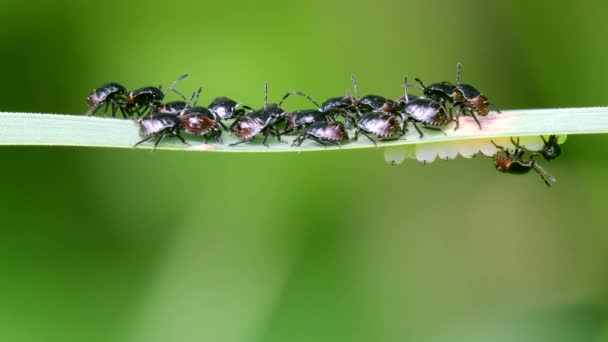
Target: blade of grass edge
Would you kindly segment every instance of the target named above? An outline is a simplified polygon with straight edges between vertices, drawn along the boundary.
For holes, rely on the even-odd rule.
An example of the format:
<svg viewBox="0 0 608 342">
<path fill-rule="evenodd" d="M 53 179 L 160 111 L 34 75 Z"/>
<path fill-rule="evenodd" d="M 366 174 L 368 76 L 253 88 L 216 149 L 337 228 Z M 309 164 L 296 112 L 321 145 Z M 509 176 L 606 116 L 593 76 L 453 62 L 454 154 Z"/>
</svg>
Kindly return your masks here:
<svg viewBox="0 0 608 342">
<path fill-rule="evenodd" d="M 402 140 L 380 142 L 377 147 L 383 147 L 453 141 L 462 141 L 471 139 L 558 134 L 593 134 L 608 133 L 608 107 L 589 108 L 538 109 L 530 110 L 510 110 L 480 118 L 483 127 L 481 131 L 470 117 L 462 117 L 459 130 L 453 130 L 453 125 L 446 128 L 444 133 L 425 130 L 422 140 L 412 128 Z M 132 120 L 115 119 L 77 115 L 2 112 L 0 116 L 0 145 L 11 146 L 68 146 L 130 148 L 141 139 L 138 134 L 138 125 Z M 324 147 L 311 141 L 305 141 L 301 147 L 292 147 L 287 143 L 278 142 L 273 138 L 269 139 L 270 148 L 263 146 L 259 138 L 253 142 L 232 147 L 228 144 L 238 141 L 235 137 L 223 133 L 224 144 L 204 144 L 201 137 L 184 135 L 190 146 L 181 144 L 176 138 L 167 138 L 157 148 L 163 150 L 237 152 L 279 152 L 322 151 L 344 149 L 376 148 L 366 137 L 360 137 L 359 141 L 335 147 Z M 153 143 L 146 143 L 137 147 L 143 149 L 150 149 Z M 288 142 L 294 137 L 287 137 Z"/>
</svg>

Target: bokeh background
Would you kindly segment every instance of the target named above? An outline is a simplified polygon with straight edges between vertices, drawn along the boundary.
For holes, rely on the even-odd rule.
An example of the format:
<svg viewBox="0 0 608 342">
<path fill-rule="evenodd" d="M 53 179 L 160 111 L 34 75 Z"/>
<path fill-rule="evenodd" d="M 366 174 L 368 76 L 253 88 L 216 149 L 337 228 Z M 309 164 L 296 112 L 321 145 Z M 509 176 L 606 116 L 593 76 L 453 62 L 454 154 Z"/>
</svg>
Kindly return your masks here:
<svg viewBox="0 0 608 342">
<path fill-rule="evenodd" d="M 510 176 L 497 173 L 487 157 L 420 164 L 410 160 L 399 166 L 385 165 L 381 150 L 322 152 L 295 154 L 211 154 L 162 151 L 32 147 L 0 147 L 0 340 L 5 341 L 514 341 L 608 341 L 607 137 L 601 136 L 569 136 L 560 158 L 544 166 L 560 181 L 549 190 L 536 175 Z M 192 75 L 179 85 L 182 90 L 204 85 L 203 103 L 221 94 L 258 106 L 262 103 L 263 83 L 269 81 L 271 100 L 296 87 L 319 99 L 345 93 L 352 71 L 358 75 L 361 92 L 399 97 L 404 73 L 429 81 L 454 80 L 456 61 L 464 64 L 464 81 L 477 85 L 502 109 L 607 105 L 608 47 L 608 1 L 335 1 L 159 1 L 5 1 L 0 2 L 1 54 L 0 110 L 81 114 L 86 111 L 85 96 L 98 85 L 114 80 L 130 87 L 168 83 L 186 71 Z M 308 105 L 294 98 L 293 107 Z"/>
</svg>

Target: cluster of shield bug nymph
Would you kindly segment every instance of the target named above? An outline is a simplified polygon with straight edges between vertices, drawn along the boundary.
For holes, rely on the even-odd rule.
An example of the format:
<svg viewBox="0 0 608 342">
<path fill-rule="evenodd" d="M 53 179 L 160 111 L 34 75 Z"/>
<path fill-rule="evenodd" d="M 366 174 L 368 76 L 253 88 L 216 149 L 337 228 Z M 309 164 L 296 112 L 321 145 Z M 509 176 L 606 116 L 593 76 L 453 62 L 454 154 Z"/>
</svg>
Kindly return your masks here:
<svg viewBox="0 0 608 342">
<path fill-rule="evenodd" d="M 453 122 L 458 129 L 460 116 L 471 116 L 482 130 L 479 117 L 487 116 L 491 108 L 500 113 L 481 92 L 471 85 L 460 82 L 462 66 L 458 62 L 456 84 L 445 81 L 426 85 L 417 77 L 415 87 L 421 89 L 423 94 L 419 96 L 408 93 L 408 77 L 403 77 L 404 94 L 396 100 L 377 95 L 360 96 L 355 75 L 351 76 L 354 94 L 347 90 L 345 95 L 330 98 L 320 104 L 308 95 L 298 90 L 288 91 L 278 103 L 268 103 L 268 84 L 264 85 L 264 103 L 261 108 L 255 109 L 224 96 L 213 99 L 206 108 L 197 104 L 203 88 L 194 92 L 187 98 L 175 88 L 176 84 L 189 75 L 185 74 L 177 78 L 164 92 L 161 86 L 150 86 L 129 90 L 117 83 L 107 83 L 93 90 L 87 98 L 89 109 L 86 115 L 93 115 L 103 108 L 106 113 L 110 110 L 113 118 L 119 111 L 124 118 L 135 119 L 140 128 L 141 141 L 137 142 L 134 147 L 144 142 L 155 139 L 153 150 L 167 136 L 177 137 L 182 143 L 188 144 L 182 137 L 182 132 L 201 137 L 205 143 L 223 143 L 221 137 L 224 131 L 237 137 L 239 141 L 229 146 L 252 142 L 256 136 L 263 136 L 262 144 L 268 147 L 267 140 L 271 134 L 280 142 L 283 135 L 294 135 L 291 146 L 300 146 L 306 138 L 322 145 L 340 145 L 355 141 L 362 135 L 375 144 L 380 141 L 404 139 L 409 126 L 413 127 L 422 139 L 424 135 L 423 130 L 441 131 Z M 554 179 L 538 166 L 534 159 L 524 160 L 525 150 L 517 144 L 514 153 L 498 146 L 499 151 L 494 157 L 496 168 L 500 171 L 511 173 L 524 173 L 532 169 L 537 170 L 547 185 Z M 283 103 L 292 95 L 304 97 L 314 105 L 315 109 L 301 109 L 290 111 L 283 109 Z M 169 92 L 177 94 L 182 100 L 168 102 L 164 101 Z"/>
</svg>

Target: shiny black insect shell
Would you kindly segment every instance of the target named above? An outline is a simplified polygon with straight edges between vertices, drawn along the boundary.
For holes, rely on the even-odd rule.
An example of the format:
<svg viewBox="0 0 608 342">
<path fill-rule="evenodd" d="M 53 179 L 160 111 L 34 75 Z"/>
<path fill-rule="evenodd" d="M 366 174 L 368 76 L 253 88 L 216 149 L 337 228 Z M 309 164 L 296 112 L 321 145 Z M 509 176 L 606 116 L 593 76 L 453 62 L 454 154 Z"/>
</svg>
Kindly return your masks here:
<svg viewBox="0 0 608 342">
<path fill-rule="evenodd" d="M 275 126 L 276 123 L 283 119 L 287 112 L 277 104 L 268 104 L 268 85 L 265 83 L 265 98 L 264 105 L 261 109 L 249 112 L 238 117 L 228 128 L 230 132 L 242 140 L 229 146 L 233 146 L 251 141 L 254 137 L 260 133 L 264 133 L 263 145 L 270 147 L 266 143 L 268 137 L 271 132 L 276 136 L 278 141 L 281 141 L 279 130 Z"/>
<path fill-rule="evenodd" d="M 305 109 L 288 113 L 285 115 L 286 125 L 283 134 L 287 134 L 288 133 L 308 126 L 313 123 L 327 121 L 333 121 L 331 117 L 327 113 L 314 109 Z"/>
<path fill-rule="evenodd" d="M 394 113 L 398 110 L 395 102 L 389 99 L 376 95 L 366 95 L 361 98 L 358 102 L 358 107 L 361 112 L 378 111 L 382 111 L 388 113 Z"/>
<path fill-rule="evenodd" d="M 435 100 L 440 102 L 449 103 L 453 103 L 456 95 L 455 93 L 456 89 L 454 85 L 446 81 L 435 83 L 425 86 L 419 78 L 414 79 L 422 86 L 423 90 L 423 94 L 427 97 Z"/>
<path fill-rule="evenodd" d="M 512 153 L 507 149 L 492 142 L 496 146 L 499 151 L 494 155 L 493 162 L 496 169 L 500 172 L 512 174 L 526 174 L 533 169 L 537 172 L 545 184 L 549 187 L 551 187 L 550 182 L 556 182 L 555 178 L 549 174 L 536 162 L 535 158 L 536 154 L 531 155 L 528 160 L 524 160 L 523 157 L 526 151 L 514 142 L 516 148 Z"/>
<path fill-rule="evenodd" d="M 455 86 L 455 92 L 453 96 L 455 106 L 460 107 L 465 110 L 468 109 L 472 109 L 481 116 L 486 116 L 489 112 L 489 108 L 491 105 L 487 97 L 474 87 L 471 85 L 461 83 L 462 63 L 457 63 L 457 83 Z M 501 111 L 494 107 L 499 114 Z"/>
<path fill-rule="evenodd" d="M 416 123 L 420 123 L 427 129 L 442 131 L 439 127 L 447 124 L 454 120 L 441 102 L 424 96 L 421 97 L 413 96 L 407 92 L 408 84 L 408 77 L 405 75 L 403 85 L 404 91 L 404 95 L 396 102 L 403 122 L 402 131 L 404 135 L 407 131 L 407 126 L 408 122 L 412 124 L 422 139 L 423 134 Z"/>
<path fill-rule="evenodd" d="M 397 114 L 398 113 L 403 112 L 408 102 L 414 99 L 418 98 L 418 96 L 412 94 L 408 94 L 407 97 L 403 96 L 398 99 L 394 101 Z"/>
<path fill-rule="evenodd" d="M 185 140 L 180 136 L 181 121 L 178 116 L 169 114 L 162 114 L 151 117 L 142 118 L 137 121 L 140 127 L 140 136 L 145 138 L 137 143 L 132 147 L 134 147 L 146 141 L 156 138 L 152 151 L 154 151 L 159 143 L 168 135 L 177 137 L 182 143 L 187 144 Z"/>
<path fill-rule="evenodd" d="M 312 98 L 308 95 L 297 90 L 293 90 L 285 94 L 279 104 L 279 107 L 289 96 L 294 94 L 305 98 L 318 107 L 317 111 L 324 113 L 327 118 L 322 121 L 334 121 L 338 116 L 342 116 L 346 127 L 349 128 L 356 125 L 356 117 L 354 114 L 355 108 L 353 105 L 355 102 L 350 94 L 343 97 L 333 97 L 327 100 L 320 105 Z M 286 119 L 294 119 L 293 117 L 289 117 Z"/>
<path fill-rule="evenodd" d="M 424 97 L 416 97 L 418 98 L 411 99 L 405 106 L 404 110 L 407 115 L 416 121 L 421 123 L 425 126 L 431 126 L 436 127 L 446 125 L 452 121 L 444 106 L 439 101 Z"/>
<path fill-rule="evenodd" d="M 201 86 L 195 93 L 194 91 L 187 101 L 173 101 L 161 104 L 157 106 L 153 109 L 152 115 L 168 114 L 173 115 L 181 115 L 191 106 L 190 104 L 194 98 L 194 107 L 198 101 L 201 92 L 203 88 Z"/>
<path fill-rule="evenodd" d="M 544 143 L 543 149 L 539 152 L 545 160 L 549 161 L 554 159 L 561 155 L 561 148 L 558 142 L 558 137 L 555 135 L 550 135 L 547 141 L 542 135 L 541 137 Z"/>
<path fill-rule="evenodd" d="M 456 112 L 454 120 L 456 124 L 455 130 L 459 127 L 459 114 L 471 115 L 481 130 L 482 128 L 481 124 L 471 109 L 469 104 L 462 97 L 461 93 L 458 91 L 457 87 L 446 81 L 432 84 L 426 87 L 420 79 L 416 78 L 415 80 L 422 86 L 424 95 L 433 100 L 440 102 L 445 108 L 449 103 L 450 108 L 456 107 Z"/>
<path fill-rule="evenodd" d="M 472 86 L 467 84 L 458 84 L 455 86 L 456 92 L 455 97 L 455 104 L 460 106 L 472 108 L 481 116 L 487 116 L 489 112 L 489 108 L 490 104 L 488 98 Z"/>
<path fill-rule="evenodd" d="M 230 119 L 245 113 L 245 109 L 247 109 L 250 107 L 244 106 L 229 98 L 224 96 L 220 96 L 215 98 L 207 107 L 210 111 L 216 114 L 219 118 L 223 120 Z"/>
<path fill-rule="evenodd" d="M 85 114 L 88 116 L 94 115 L 97 111 L 105 105 L 106 107 L 106 113 L 109 106 L 112 106 L 112 117 L 114 117 L 118 108 L 125 117 L 122 106 L 127 92 L 126 88 L 119 84 L 114 82 L 105 84 L 100 87 L 93 90 L 86 99 L 90 110 Z"/>
<path fill-rule="evenodd" d="M 347 110 L 352 106 L 350 99 L 346 96 L 342 96 L 340 97 L 333 97 L 328 99 L 322 103 L 319 107 L 319 111 L 326 113 L 336 113 L 334 114 L 340 113 L 345 110 Z"/>
<path fill-rule="evenodd" d="M 313 122 L 311 125 L 303 129 L 293 141 L 292 146 L 300 146 L 305 139 L 310 139 L 322 145 L 326 146 L 330 144 L 337 145 L 341 145 L 341 143 L 350 141 L 348 135 L 343 123 L 334 121 Z"/>
<path fill-rule="evenodd" d="M 261 108 L 260 111 L 259 116 L 270 117 L 281 118 L 287 113 L 282 107 L 277 104 L 268 104 Z"/>
<path fill-rule="evenodd" d="M 358 134 L 361 133 L 367 137 L 371 141 L 376 145 L 376 140 L 375 140 L 367 134 L 373 134 L 377 136 L 378 140 L 394 140 L 402 136 L 402 130 L 396 115 L 379 111 L 367 112 L 358 120 L 354 140 L 358 141 Z"/>
<path fill-rule="evenodd" d="M 185 110 L 188 105 L 189 104 L 185 101 L 173 101 L 158 105 L 154 110 L 154 115 L 162 114 L 179 115 L 181 112 Z"/>
<path fill-rule="evenodd" d="M 161 102 L 164 98 L 164 94 L 161 89 L 154 87 L 145 87 L 134 90 L 128 93 L 125 100 L 124 107 L 126 112 L 131 115 L 136 114 L 137 116 L 141 116 L 145 114 L 148 109 L 156 107 L 161 105 Z"/>
<path fill-rule="evenodd" d="M 393 113 L 397 112 L 397 110 L 395 102 L 382 96 L 376 95 L 366 95 L 362 97 L 360 95 L 358 89 L 356 77 L 355 75 L 351 75 L 352 82 L 355 92 L 355 98 L 349 93 L 347 96 L 352 100 L 352 106 L 356 109 L 358 113 L 366 113 L 372 111 L 382 111 L 388 113 Z"/>
<path fill-rule="evenodd" d="M 265 143 L 271 131 L 273 131 L 278 140 L 280 141 L 280 134 L 277 128 L 272 125 L 278 120 L 278 115 L 272 114 L 266 110 L 261 109 L 244 114 L 236 119 L 229 128 L 230 132 L 242 140 L 239 142 L 231 144 L 230 146 L 234 146 L 243 143 L 251 141 L 257 134 L 264 132 L 264 137 L 263 144 L 268 147 L 270 146 Z"/>
<path fill-rule="evenodd" d="M 222 132 L 219 124 L 220 122 L 219 117 L 206 108 L 198 106 L 189 108 L 180 116 L 181 122 L 181 126 L 185 132 L 189 134 L 203 136 L 205 143 L 207 143 L 209 138 L 213 138 L 217 143 L 222 143 L 221 136 Z"/>
<path fill-rule="evenodd" d="M 167 93 L 171 91 L 179 95 L 184 101 L 186 100 L 184 96 L 174 88 L 175 84 L 188 76 L 188 74 L 184 74 L 172 82 L 166 92 L 163 92 L 160 88 L 151 86 L 136 89 L 128 93 L 124 102 L 124 109 L 127 114 L 140 116 L 145 115 L 148 110 L 149 110 L 153 113 L 156 107 L 160 106 L 162 101 L 167 94 Z"/>
</svg>

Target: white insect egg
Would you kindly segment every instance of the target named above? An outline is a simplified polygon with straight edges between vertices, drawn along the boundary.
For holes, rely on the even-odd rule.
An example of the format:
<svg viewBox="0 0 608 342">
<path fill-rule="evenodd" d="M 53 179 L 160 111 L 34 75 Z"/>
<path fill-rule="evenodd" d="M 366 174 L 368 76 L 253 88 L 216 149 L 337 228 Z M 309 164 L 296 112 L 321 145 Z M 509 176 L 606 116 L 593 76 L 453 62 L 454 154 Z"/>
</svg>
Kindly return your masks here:
<svg viewBox="0 0 608 342">
<path fill-rule="evenodd" d="M 437 154 L 440 159 L 449 160 L 454 159 L 457 157 L 458 153 L 458 147 L 456 143 L 454 142 L 445 142 L 443 143 L 436 143 Z"/>
<path fill-rule="evenodd" d="M 477 141 L 473 140 L 465 140 L 463 141 L 454 142 L 454 143 L 458 152 L 462 157 L 467 158 L 471 158 L 475 156 L 475 155 L 479 153 L 479 149 Z"/>
<path fill-rule="evenodd" d="M 408 159 L 416 159 L 416 145 L 405 145 L 404 148 L 407 160 Z"/>
<path fill-rule="evenodd" d="M 436 147 L 434 145 L 436 144 L 428 143 L 424 143 L 416 146 L 416 159 L 421 162 L 426 164 L 432 162 L 436 159 L 437 155 L 438 152 Z"/>
<path fill-rule="evenodd" d="M 480 152 L 485 155 L 487 156 L 491 156 L 495 155 L 498 150 L 492 143 L 491 140 L 487 140 L 483 139 L 485 140 L 479 140 L 477 146 Z"/>
<path fill-rule="evenodd" d="M 397 165 L 402 164 L 406 157 L 406 151 L 405 147 L 399 146 L 395 147 L 388 147 L 384 149 L 384 158 L 386 163 L 392 165 Z"/>
<path fill-rule="evenodd" d="M 540 136 L 523 136 L 525 137 L 520 137 L 519 144 L 524 147 L 528 150 L 531 151 L 540 151 L 544 146 L 544 144 Z M 514 139 L 517 143 L 517 139 L 515 136 Z"/>
</svg>

